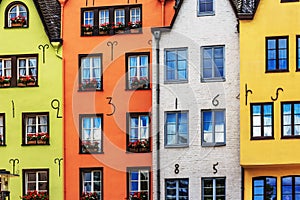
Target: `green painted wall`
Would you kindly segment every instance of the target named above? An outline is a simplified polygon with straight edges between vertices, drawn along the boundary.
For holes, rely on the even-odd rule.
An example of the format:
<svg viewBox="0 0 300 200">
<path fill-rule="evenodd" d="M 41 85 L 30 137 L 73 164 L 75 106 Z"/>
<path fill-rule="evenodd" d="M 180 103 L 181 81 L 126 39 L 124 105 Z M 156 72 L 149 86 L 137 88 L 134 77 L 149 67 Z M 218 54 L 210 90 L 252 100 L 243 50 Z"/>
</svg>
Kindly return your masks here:
<svg viewBox="0 0 300 200">
<path fill-rule="evenodd" d="M 51 106 L 51 101 L 57 98 L 60 102 L 60 117 L 62 114 L 62 60 L 56 56 L 55 50 L 51 45 L 44 29 L 42 22 L 34 5 L 33 0 L 21 0 L 29 9 L 29 28 L 5 28 L 4 15 L 6 6 L 13 1 L 9 0 L 3 0 L 0 4 L 0 56 L 7 55 L 30 54 L 38 54 L 38 87 L 28 87 L 0 88 L 0 113 L 5 113 L 6 141 L 6 146 L 0 146 L 0 169 L 4 169 L 12 171 L 12 166 L 8 160 L 12 158 L 17 158 L 21 161 L 16 167 L 20 177 L 10 178 L 9 189 L 11 192 L 11 200 L 17 200 L 22 194 L 23 187 L 22 180 L 22 169 L 49 169 L 49 197 L 56 200 L 63 199 L 63 161 L 61 164 L 61 174 L 59 178 L 58 173 L 58 164 L 54 164 L 54 159 L 63 157 L 63 118 L 56 118 L 56 111 Z M 22 112 L 49 112 L 49 125 L 50 145 L 40 145 L 22 146 Z M 42 51 L 37 47 L 41 44 L 48 44 L 49 48 L 45 50 L 45 63 L 43 63 L 43 56 Z M 13 117 L 12 106 L 12 100 L 14 101 L 15 111 L 15 117 Z"/>
</svg>

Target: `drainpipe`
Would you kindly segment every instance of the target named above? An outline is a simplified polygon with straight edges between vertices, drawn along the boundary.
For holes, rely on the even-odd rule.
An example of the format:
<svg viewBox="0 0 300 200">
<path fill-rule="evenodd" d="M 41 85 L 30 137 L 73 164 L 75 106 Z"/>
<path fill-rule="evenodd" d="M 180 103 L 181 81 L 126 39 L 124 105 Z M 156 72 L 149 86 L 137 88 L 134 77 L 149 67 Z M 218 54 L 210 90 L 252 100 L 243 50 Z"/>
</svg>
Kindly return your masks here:
<svg viewBox="0 0 300 200">
<path fill-rule="evenodd" d="M 245 168 L 241 167 L 241 200 L 244 200 L 244 178 L 245 174 L 244 169 Z"/>
<path fill-rule="evenodd" d="M 161 4 L 161 11 L 162 15 L 161 22 L 162 26 L 165 26 L 165 2 L 166 4 L 165 0 L 160 0 Z"/>
<path fill-rule="evenodd" d="M 155 30 L 151 33 L 153 33 L 155 39 L 156 45 L 156 116 L 157 114 L 156 121 L 156 125 L 157 129 L 156 134 L 156 149 L 157 169 L 156 173 L 157 177 L 157 189 L 156 187 L 157 193 L 157 200 L 160 200 L 160 187 L 161 189 L 160 180 L 160 72 L 159 68 L 160 64 L 160 49 L 159 43 L 161 35 L 161 31 L 159 30 Z"/>
</svg>

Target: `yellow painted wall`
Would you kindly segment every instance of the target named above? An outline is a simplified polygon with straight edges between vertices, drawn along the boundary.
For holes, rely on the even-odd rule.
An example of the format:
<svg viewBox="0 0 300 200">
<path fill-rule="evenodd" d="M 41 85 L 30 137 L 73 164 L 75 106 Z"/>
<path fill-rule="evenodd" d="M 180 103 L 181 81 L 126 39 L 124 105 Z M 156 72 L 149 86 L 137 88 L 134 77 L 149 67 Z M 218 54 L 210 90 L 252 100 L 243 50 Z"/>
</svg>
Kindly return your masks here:
<svg viewBox="0 0 300 200">
<path fill-rule="evenodd" d="M 300 163 L 300 158 L 294 154 L 300 151 L 300 139 L 281 139 L 281 101 L 300 101 L 299 85 L 300 81 L 300 72 L 296 72 L 296 34 L 300 35 L 300 2 L 288 3 L 280 3 L 280 0 L 264 0 L 259 3 L 257 11 L 253 20 L 240 20 L 240 27 L 240 88 L 240 136 L 241 156 L 240 160 L 242 166 L 253 165 L 286 164 Z M 250 118 L 250 103 L 272 102 L 271 97 L 275 97 L 277 87 L 283 88 L 284 92 L 279 92 L 279 97 L 277 101 L 274 101 L 274 139 L 268 140 L 250 140 L 251 135 Z M 288 36 L 289 54 L 289 72 L 275 73 L 265 73 L 266 65 L 265 38 L 269 36 Z M 254 93 L 248 95 L 248 106 L 245 105 L 245 83 L 250 90 Z"/>
<path fill-rule="evenodd" d="M 6 147 L 0 146 L 0 169 L 4 169 L 12 171 L 12 166 L 8 160 L 12 158 L 18 158 L 20 161 L 16 169 L 21 177 L 11 178 L 9 186 L 11 193 L 11 199 L 16 200 L 22 195 L 22 169 L 49 169 L 49 183 L 50 199 L 63 199 L 63 161 L 61 164 L 61 177 L 58 176 L 58 165 L 54 163 L 54 158 L 63 158 L 62 151 L 63 149 L 62 118 L 56 118 L 56 110 L 52 109 L 51 102 L 54 99 L 59 99 L 61 108 L 59 115 L 62 116 L 62 61 L 55 55 L 55 51 L 51 45 L 47 36 L 40 18 L 32 0 L 21 0 L 29 9 L 29 28 L 4 28 L 4 17 L 5 9 L 12 0 L 2 0 L 0 7 L 0 56 L 5 55 L 32 54 L 38 54 L 38 87 L 10 88 L 0 88 L 0 113 L 5 113 L 6 139 Z M 22 142 L 22 112 L 49 112 L 50 145 L 38 146 L 21 146 Z M 45 50 L 45 63 L 43 63 L 42 51 L 37 47 L 41 44 L 48 44 L 49 48 Z M 15 117 L 13 117 L 12 110 L 12 100 L 14 101 L 15 109 Z"/>
</svg>

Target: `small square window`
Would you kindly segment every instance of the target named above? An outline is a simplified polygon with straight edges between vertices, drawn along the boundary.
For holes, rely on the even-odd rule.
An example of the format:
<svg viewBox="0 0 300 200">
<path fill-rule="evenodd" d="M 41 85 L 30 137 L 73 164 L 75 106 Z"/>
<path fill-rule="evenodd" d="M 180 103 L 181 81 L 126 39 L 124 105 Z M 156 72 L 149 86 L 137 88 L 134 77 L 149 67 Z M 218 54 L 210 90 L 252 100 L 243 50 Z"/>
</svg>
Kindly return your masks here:
<svg viewBox="0 0 300 200">
<path fill-rule="evenodd" d="M 226 181 L 225 177 L 221 177 L 223 178 L 202 178 L 202 200 L 215 199 L 225 199 L 226 195 Z"/>
<path fill-rule="evenodd" d="M 40 195 L 46 199 L 47 198 L 48 200 L 49 190 L 49 170 L 47 169 L 38 169 L 40 170 L 33 169 L 29 169 L 27 170 L 23 170 L 23 183 L 26 185 L 23 185 L 23 193 L 25 197 L 28 196 L 33 196 L 29 194 L 31 193 L 35 193 Z M 27 199 L 32 199 L 30 198 L 29 198 Z"/>
<path fill-rule="evenodd" d="M 214 0 L 198 0 L 198 16 L 210 15 L 214 15 Z"/>
<path fill-rule="evenodd" d="M 166 179 L 165 182 L 165 199 L 168 200 L 176 200 L 189 199 L 189 179 Z"/>
</svg>

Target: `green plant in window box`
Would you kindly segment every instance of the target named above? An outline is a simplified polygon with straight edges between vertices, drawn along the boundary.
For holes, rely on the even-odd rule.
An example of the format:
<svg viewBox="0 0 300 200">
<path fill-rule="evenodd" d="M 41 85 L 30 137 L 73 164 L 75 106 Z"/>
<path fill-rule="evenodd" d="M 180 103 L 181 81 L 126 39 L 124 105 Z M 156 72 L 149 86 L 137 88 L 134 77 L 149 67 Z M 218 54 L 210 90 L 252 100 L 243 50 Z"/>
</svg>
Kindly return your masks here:
<svg viewBox="0 0 300 200">
<path fill-rule="evenodd" d="M 102 34 L 108 34 L 111 29 L 112 29 L 112 25 L 109 23 L 102 23 L 104 24 L 100 24 L 99 27 L 99 33 Z"/>
<path fill-rule="evenodd" d="M 137 140 L 133 142 L 129 142 L 128 147 L 129 151 L 132 152 L 149 152 L 150 150 L 150 144 L 148 140 L 146 139 L 144 140 Z"/>
<path fill-rule="evenodd" d="M 131 80 L 131 89 L 139 89 L 148 88 L 149 82 L 147 78 L 146 77 L 142 77 L 138 79 L 137 77 L 132 77 Z"/>
<path fill-rule="evenodd" d="M 19 197 L 23 200 L 49 200 L 49 198 L 46 192 L 42 192 L 32 191 L 34 192 L 28 191 L 26 195 Z"/>
<path fill-rule="evenodd" d="M 11 77 L 9 76 L 0 76 L 0 87 L 9 87 L 11 83 Z"/>
<path fill-rule="evenodd" d="M 130 195 L 129 200 L 148 200 L 148 193 L 146 192 L 134 192 L 134 193 Z"/>
<path fill-rule="evenodd" d="M 26 24 L 26 20 L 24 16 L 20 15 L 19 15 L 15 17 L 13 17 L 9 20 L 11 20 L 11 26 L 14 27 L 24 27 L 22 26 Z"/>
<path fill-rule="evenodd" d="M 91 80 L 86 80 L 82 81 L 82 83 L 80 85 L 80 89 L 83 90 L 93 90 L 97 89 L 97 84 L 98 84 L 96 79 L 89 79 Z"/>
<path fill-rule="evenodd" d="M 20 76 L 18 80 L 18 86 L 33 86 L 37 83 L 36 82 L 35 78 L 31 75 L 27 76 Z"/>
<path fill-rule="evenodd" d="M 116 25 L 113 26 L 113 31 L 114 29 L 115 33 L 124 33 L 125 31 L 125 25 L 121 22 L 117 22 Z"/>
<path fill-rule="evenodd" d="M 82 25 L 82 30 L 84 35 L 92 35 L 93 33 L 93 31 L 94 27 L 90 24 L 84 24 L 86 25 Z"/>
<path fill-rule="evenodd" d="M 95 192 L 83 192 L 81 196 L 80 200 L 98 200 L 98 194 Z"/>
<path fill-rule="evenodd" d="M 141 29 L 142 25 L 141 21 L 137 21 L 133 22 L 129 21 L 131 22 L 128 22 L 128 26 L 130 30 L 131 33 L 139 33 L 140 31 L 140 27 Z"/>
</svg>

